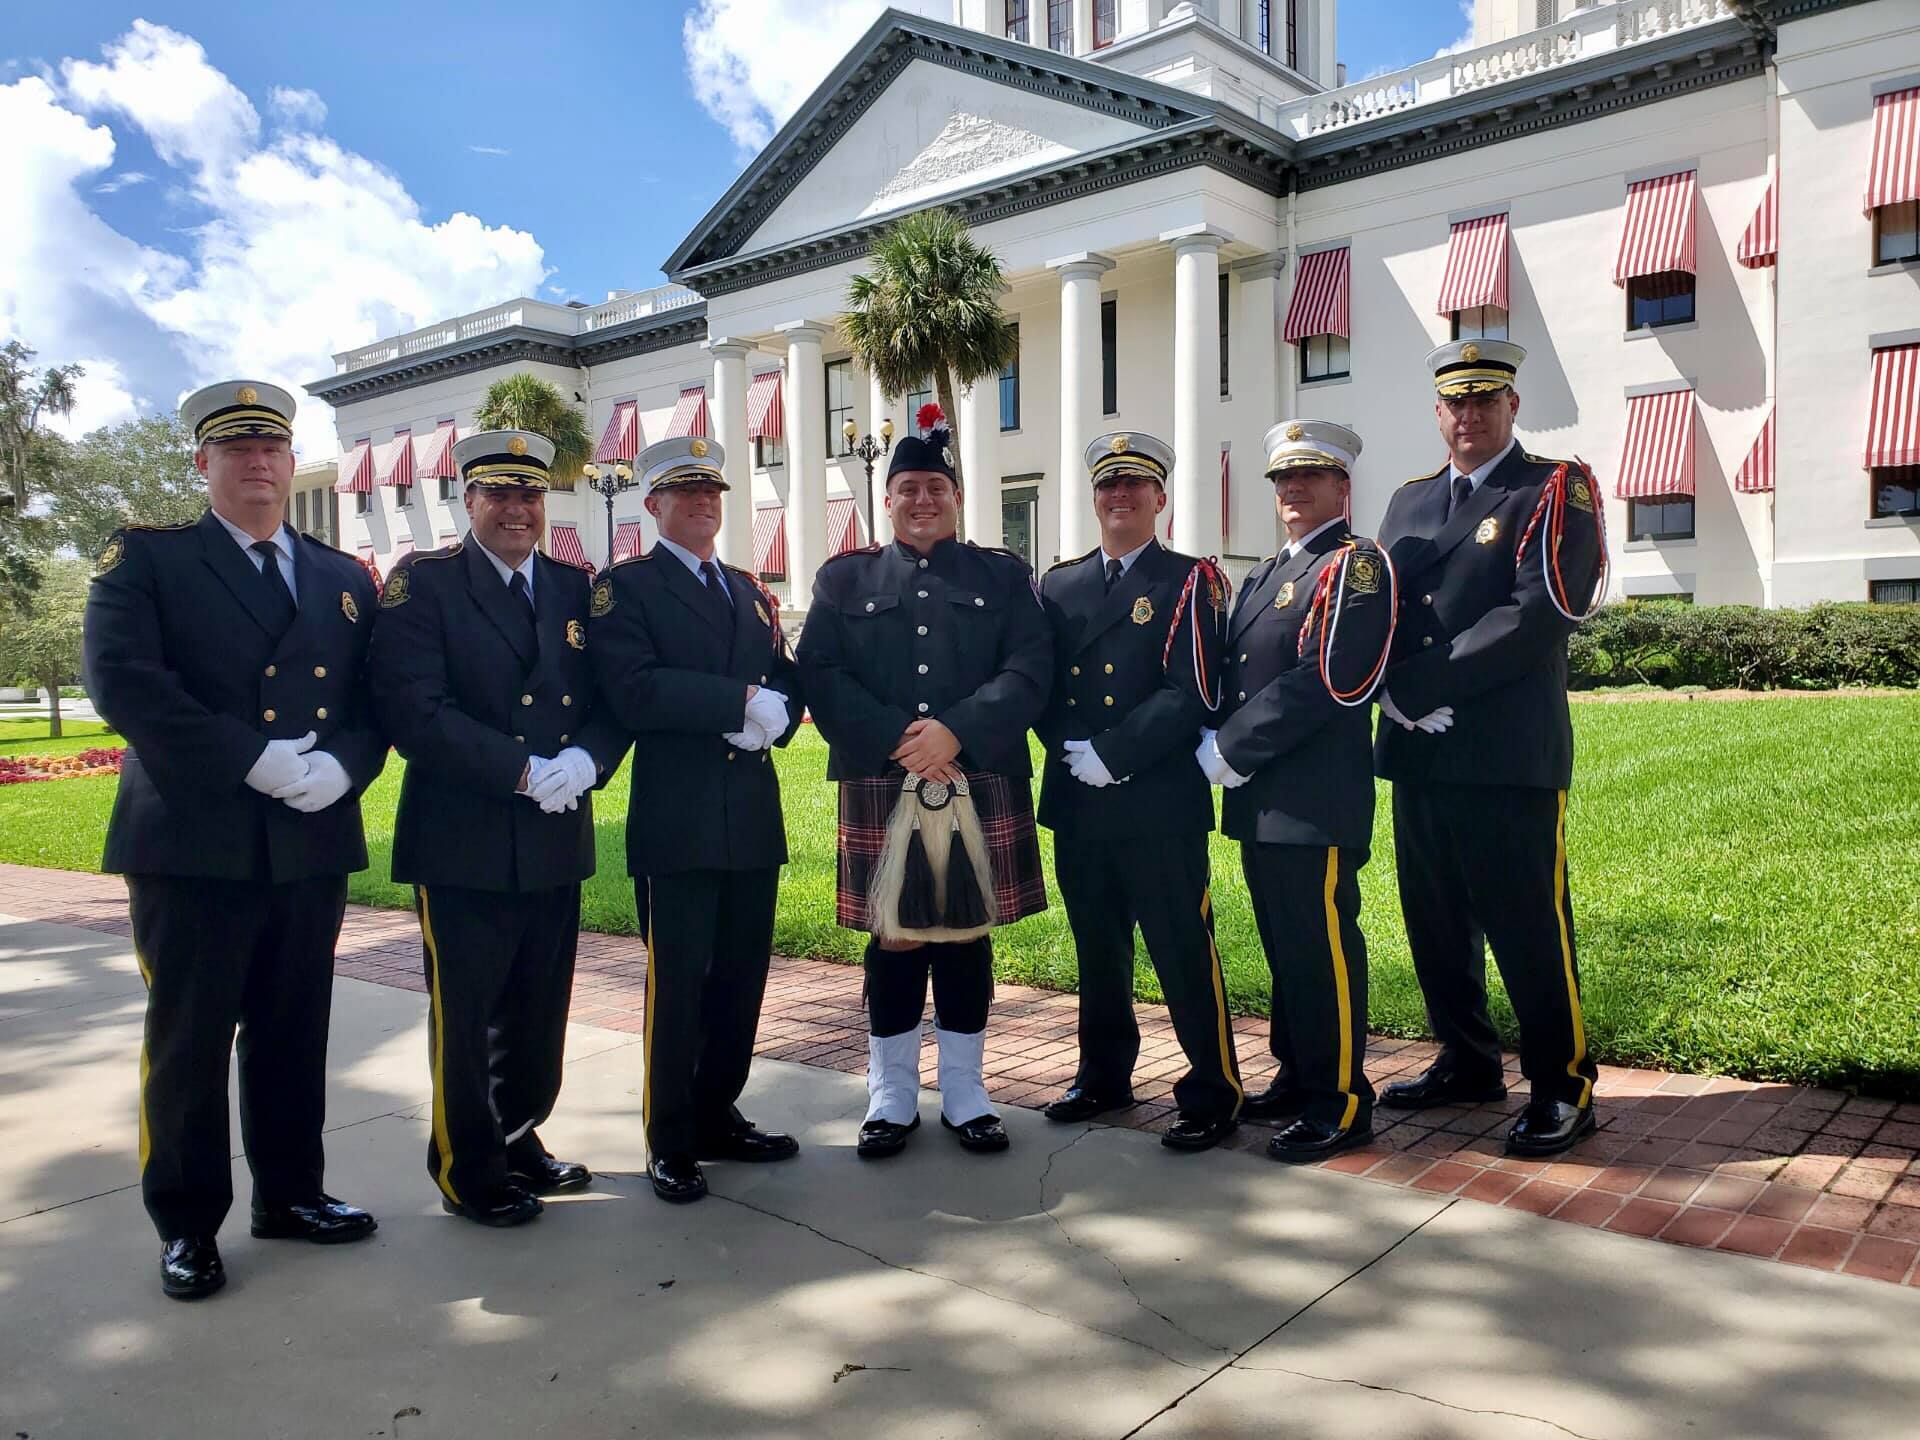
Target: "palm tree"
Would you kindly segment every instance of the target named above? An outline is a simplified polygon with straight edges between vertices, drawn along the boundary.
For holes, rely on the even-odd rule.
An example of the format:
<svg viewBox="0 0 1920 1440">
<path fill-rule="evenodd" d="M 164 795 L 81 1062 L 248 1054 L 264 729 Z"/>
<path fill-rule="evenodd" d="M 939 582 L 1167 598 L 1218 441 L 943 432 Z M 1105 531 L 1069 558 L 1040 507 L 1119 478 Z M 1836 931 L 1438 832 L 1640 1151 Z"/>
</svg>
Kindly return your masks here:
<svg viewBox="0 0 1920 1440">
<path fill-rule="evenodd" d="M 564 398 L 552 383 L 522 371 L 491 384 L 475 413 L 475 422 L 479 429 L 521 429 L 552 440 L 556 450 L 550 467 L 553 489 L 572 492 L 582 467 L 589 460 L 593 445 L 584 414 Z"/>
<path fill-rule="evenodd" d="M 889 401 L 922 386 L 930 375 L 949 426 L 958 439 L 955 385 L 966 388 L 1000 374 L 1019 352 L 1016 332 L 998 303 L 1004 281 L 997 257 L 973 239 L 967 226 L 950 210 L 935 208 L 908 215 L 890 227 L 872 244 L 870 270 L 850 281 L 842 327 L 853 355 L 879 383 Z"/>
</svg>

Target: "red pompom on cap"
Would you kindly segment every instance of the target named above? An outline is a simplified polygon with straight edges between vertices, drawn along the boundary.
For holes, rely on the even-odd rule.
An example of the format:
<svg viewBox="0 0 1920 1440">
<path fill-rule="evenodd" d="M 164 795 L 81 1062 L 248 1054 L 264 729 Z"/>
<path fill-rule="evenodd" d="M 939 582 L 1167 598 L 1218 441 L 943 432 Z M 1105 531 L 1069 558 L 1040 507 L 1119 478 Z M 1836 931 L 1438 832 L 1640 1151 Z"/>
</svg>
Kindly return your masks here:
<svg viewBox="0 0 1920 1440">
<path fill-rule="evenodd" d="M 939 404 L 930 402 L 921 406 L 915 413 L 915 423 L 917 431 L 923 438 L 929 436 L 934 429 L 946 423 L 944 413 Z"/>
</svg>

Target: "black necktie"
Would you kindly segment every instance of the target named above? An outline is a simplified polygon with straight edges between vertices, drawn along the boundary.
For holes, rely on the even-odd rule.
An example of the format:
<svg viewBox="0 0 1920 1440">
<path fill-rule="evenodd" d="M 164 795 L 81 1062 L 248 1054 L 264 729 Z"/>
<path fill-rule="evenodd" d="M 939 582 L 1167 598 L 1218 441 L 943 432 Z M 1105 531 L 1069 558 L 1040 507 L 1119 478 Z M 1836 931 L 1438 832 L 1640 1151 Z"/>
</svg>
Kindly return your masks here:
<svg viewBox="0 0 1920 1440">
<path fill-rule="evenodd" d="M 279 549 L 273 541 L 258 541 L 249 548 L 261 558 L 259 615 L 276 641 L 284 635 L 297 614 L 297 606 L 279 568 Z"/>
<path fill-rule="evenodd" d="M 733 617 L 732 601 L 724 580 L 714 562 L 706 559 L 699 568 L 704 581 L 705 600 L 710 612 L 724 631 L 731 628 Z"/>
<path fill-rule="evenodd" d="M 1473 494 L 1474 487 L 1469 476 L 1456 473 L 1452 486 L 1452 501 L 1449 512 L 1449 517 L 1467 504 Z"/>
<path fill-rule="evenodd" d="M 535 608 L 528 581 L 522 572 L 515 570 L 509 578 L 508 589 L 515 602 L 510 608 L 518 615 L 524 617 L 521 635 L 528 650 L 538 650 L 538 639 L 535 621 Z"/>
<path fill-rule="evenodd" d="M 517 570 L 512 573 L 508 583 L 509 591 L 525 606 L 530 619 L 535 611 L 529 587 L 525 575 Z"/>
<path fill-rule="evenodd" d="M 1105 578 L 1105 583 L 1108 593 L 1120 581 L 1124 572 L 1122 563 L 1119 559 L 1109 558 L 1106 563 Z"/>
</svg>

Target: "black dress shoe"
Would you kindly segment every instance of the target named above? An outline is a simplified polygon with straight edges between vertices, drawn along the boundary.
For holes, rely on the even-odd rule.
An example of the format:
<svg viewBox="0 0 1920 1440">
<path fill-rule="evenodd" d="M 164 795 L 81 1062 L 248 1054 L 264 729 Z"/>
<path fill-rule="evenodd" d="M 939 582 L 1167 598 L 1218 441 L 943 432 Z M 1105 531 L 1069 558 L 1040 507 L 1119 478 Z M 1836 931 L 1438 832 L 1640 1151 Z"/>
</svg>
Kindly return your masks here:
<svg viewBox="0 0 1920 1440">
<path fill-rule="evenodd" d="M 908 1136 L 920 1126 L 920 1117 L 916 1114 L 908 1124 L 902 1125 L 882 1119 L 867 1120 L 860 1129 L 856 1149 L 857 1156 L 864 1159 L 885 1158 L 898 1154 L 906 1148 Z"/>
<path fill-rule="evenodd" d="M 1374 1139 L 1371 1121 L 1344 1128 L 1302 1117 L 1268 1141 L 1267 1153 L 1273 1159 L 1289 1163 L 1307 1163 L 1367 1144 Z"/>
<path fill-rule="evenodd" d="M 1161 1145 L 1174 1150 L 1193 1152 L 1212 1148 L 1238 1127 L 1238 1119 L 1230 1116 L 1207 1118 L 1183 1114 L 1176 1118 L 1161 1135 Z"/>
<path fill-rule="evenodd" d="M 943 1127 L 953 1132 L 962 1148 L 971 1152 L 982 1153 L 1005 1151 L 1010 1147 L 1010 1139 L 998 1115 L 987 1114 L 956 1125 L 942 1116 Z"/>
<path fill-rule="evenodd" d="M 376 1220 L 367 1212 L 322 1193 L 312 1202 L 257 1209 L 252 1212 L 251 1233 L 255 1238 L 305 1240 L 320 1244 L 339 1244 L 360 1240 L 378 1229 Z"/>
<path fill-rule="evenodd" d="M 648 1171 L 653 1190 L 659 1198 L 672 1203 L 688 1203 L 704 1198 L 708 1192 L 705 1177 L 697 1161 L 690 1155 L 682 1153 L 653 1157 L 649 1164 Z"/>
<path fill-rule="evenodd" d="M 203 1298 L 219 1290 L 226 1282 L 226 1273 L 214 1239 L 210 1236 L 190 1236 L 167 1241 L 164 1247 L 160 1267 L 163 1292 L 170 1298 L 188 1300 Z"/>
<path fill-rule="evenodd" d="M 1509 1155 L 1537 1157 L 1559 1153 L 1568 1149 L 1597 1127 L 1592 1105 L 1578 1106 L 1564 1101 L 1536 1100 L 1528 1104 L 1507 1137 L 1506 1150 Z"/>
<path fill-rule="evenodd" d="M 549 1155 L 542 1154 L 509 1158 L 509 1178 L 514 1184 L 535 1195 L 546 1195 L 581 1189 L 592 1183 L 592 1173 L 584 1164 L 559 1160 Z"/>
<path fill-rule="evenodd" d="M 483 1196 L 458 1203 L 442 1197 L 442 1207 L 449 1213 L 492 1228 L 509 1228 L 526 1223 L 538 1217 L 545 1208 L 540 1200 L 517 1185 L 510 1184 Z"/>
<path fill-rule="evenodd" d="M 1437 1063 L 1413 1080 L 1388 1084 L 1381 1091 L 1375 1103 L 1390 1108 L 1419 1110 L 1449 1105 L 1474 1105 L 1506 1099 L 1507 1089 L 1500 1077 L 1485 1080 L 1474 1080 L 1460 1076 L 1446 1063 Z"/>
<path fill-rule="evenodd" d="M 1048 1120 L 1060 1123 L 1078 1123 L 1090 1120 L 1099 1114 L 1133 1107 L 1137 1102 L 1132 1094 L 1108 1098 L 1083 1087 L 1073 1086 L 1062 1097 L 1046 1106 L 1042 1112 Z"/>
<path fill-rule="evenodd" d="M 751 1162 L 767 1162 L 784 1160 L 797 1156 L 800 1148 L 796 1139 L 783 1133 L 764 1131 L 749 1125 L 743 1129 L 702 1141 L 696 1149 L 695 1156 L 698 1160 L 727 1160 Z"/>
<path fill-rule="evenodd" d="M 1242 1119 L 1266 1120 L 1298 1115 L 1305 1106 L 1306 1098 L 1304 1091 L 1289 1082 L 1277 1080 L 1264 1090 L 1245 1096 L 1239 1112 Z"/>
</svg>

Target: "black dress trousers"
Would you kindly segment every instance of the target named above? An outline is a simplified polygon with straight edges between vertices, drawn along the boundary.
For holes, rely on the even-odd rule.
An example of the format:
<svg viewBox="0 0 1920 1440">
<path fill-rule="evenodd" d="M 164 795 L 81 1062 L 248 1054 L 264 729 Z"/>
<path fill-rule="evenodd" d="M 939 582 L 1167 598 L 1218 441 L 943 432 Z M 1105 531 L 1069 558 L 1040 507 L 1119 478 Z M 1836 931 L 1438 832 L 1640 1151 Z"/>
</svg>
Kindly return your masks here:
<svg viewBox="0 0 1920 1440">
<path fill-rule="evenodd" d="M 232 1203 L 227 1075 L 237 1029 L 242 1140 L 252 1174 L 255 1208 L 312 1202 L 322 1191 L 326 1061 L 334 948 L 344 914 L 346 876 L 326 875 L 276 884 L 132 873 L 127 877 L 134 944 L 148 996 L 141 1062 L 139 1152 L 143 1201 L 162 1239 L 215 1234 Z"/>
</svg>

